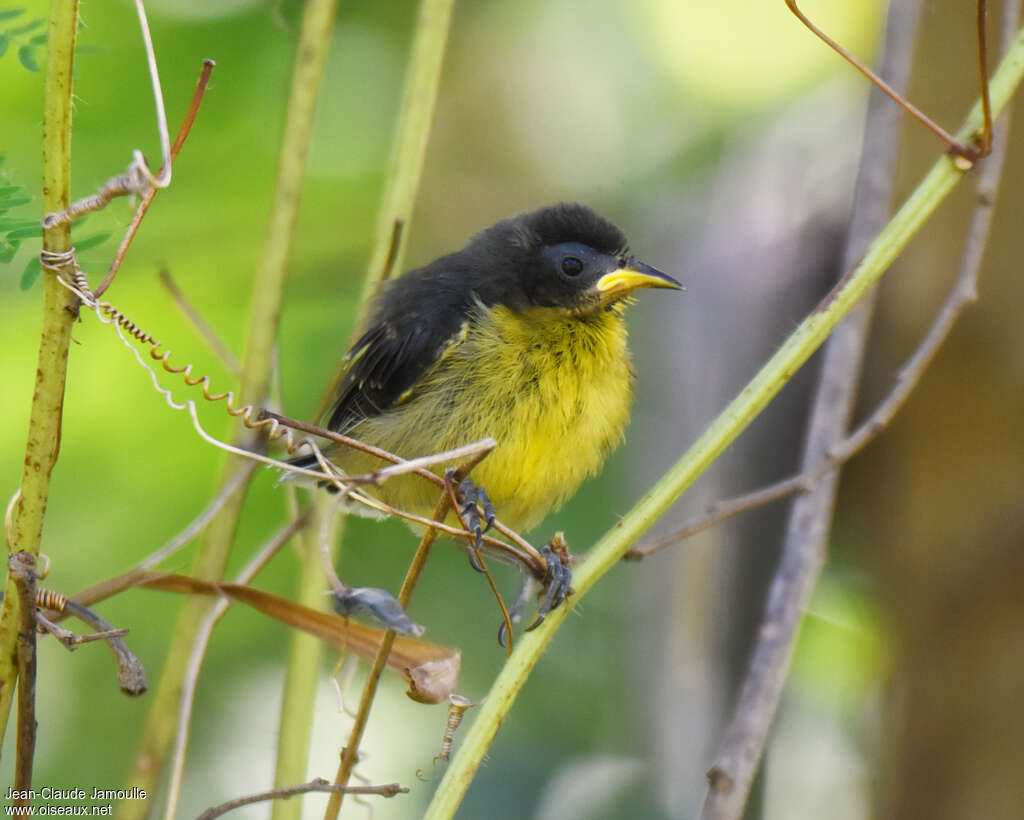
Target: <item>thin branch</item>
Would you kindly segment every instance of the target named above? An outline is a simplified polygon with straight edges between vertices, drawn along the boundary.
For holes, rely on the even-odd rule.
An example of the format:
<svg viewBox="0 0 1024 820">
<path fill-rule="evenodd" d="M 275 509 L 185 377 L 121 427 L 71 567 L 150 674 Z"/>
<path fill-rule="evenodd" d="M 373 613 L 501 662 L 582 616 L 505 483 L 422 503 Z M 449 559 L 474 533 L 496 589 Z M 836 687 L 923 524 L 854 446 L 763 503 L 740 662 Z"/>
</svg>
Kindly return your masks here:
<svg viewBox="0 0 1024 820">
<path fill-rule="evenodd" d="M 92 642 L 122 637 L 128 634 L 129 630 L 125 629 L 116 629 L 79 635 L 72 632 L 45 617 L 42 612 L 36 611 L 36 619 L 38 626 L 51 635 L 69 651 L 74 651 L 81 645 Z"/>
<path fill-rule="evenodd" d="M 17 642 L 18 684 L 18 708 L 17 741 L 13 786 L 16 791 L 30 791 L 32 787 L 32 777 L 37 729 L 35 715 L 35 695 L 37 658 L 35 614 L 36 559 L 31 553 L 20 551 L 10 555 L 8 561 L 8 574 L 17 591 L 21 621 Z M 22 802 L 15 800 L 15 805 L 29 805 L 27 800 Z"/>
<path fill-rule="evenodd" d="M 507 717 L 531 671 L 548 644 L 590 590 L 616 564 L 639 536 L 643 534 L 744 430 L 874 284 L 962 178 L 963 173 L 947 155 L 940 158 L 873 243 L 855 269 L 850 271 L 783 343 L 748 384 L 683 455 L 601 539 L 577 566 L 573 579 L 574 595 L 550 614 L 541 626 L 524 636 L 501 671 L 437 789 L 425 816 L 426 820 L 452 818 L 501 723 Z M 991 97 L 993 110 L 996 114 L 1003 109 L 1024 76 L 1024 30 L 992 78 Z M 973 134 L 981 125 L 980 105 L 975 105 L 959 134 Z"/>
<path fill-rule="evenodd" d="M 397 783 L 375 786 L 338 786 L 319 778 L 310 782 L 294 786 L 280 788 L 235 799 L 218 805 L 207 810 L 200 815 L 198 820 L 212 820 L 240 807 L 270 800 L 279 800 L 306 793 L 344 793 L 356 795 L 375 795 L 389 798 L 401 793 L 408 793 L 409 789 Z"/>
<path fill-rule="evenodd" d="M 241 368 L 238 359 L 203 318 L 195 307 L 191 304 L 170 273 L 166 268 L 162 268 L 158 275 L 160 280 L 176 305 L 211 351 L 217 356 L 228 371 L 236 378 L 240 377 Z"/>
<path fill-rule="evenodd" d="M 151 186 L 145 193 L 120 244 L 104 279 L 94 292 L 96 298 L 102 295 L 109 287 L 116 275 L 146 213 L 160 188 Z M 171 164 L 176 159 L 191 129 L 206 91 L 211 73 L 216 64 L 212 59 L 204 59 L 199 78 L 188 110 L 170 152 Z M 165 167 L 161 166 L 159 174 L 163 173 Z"/>
<path fill-rule="evenodd" d="M 797 19 L 817 37 L 837 53 L 848 63 L 872 82 L 874 86 L 893 100 L 901 108 L 947 144 L 949 151 L 963 161 L 962 170 L 968 170 L 975 161 L 986 154 L 991 128 L 991 111 L 988 99 L 987 85 L 986 52 L 984 34 L 984 0 L 978 0 L 980 56 L 982 69 L 982 97 L 984 117 L 981 145 L 971 145 L 961 141 L 949 133 L 906 99 L 904 84 L 895 79 L 891 85 L 810 21 L 797 5 L 796 0 L 783 0 Z M 883 68 L 882 74 L 891 74 Z"/>
<path fill-rule="evenodd" d="M 145 668 L 120 637 L 109 637 L 105 642 L 114 654 L 118 667 L 118 680 L 121 691 L 130 696 L 137 696 L 147 692 L 148 684 Z M 79 620 L 87 624 L 99 632 L 118 632 L 114 626 L 88 608 L 69 599 L 66 604 L 67 611 Z"/>
<path fill-rule="evenodd" d="M 811 487 L 815 474 L 801 473 L 731 499 L 717 501 L 709 505 L 703 514 L 692 519 L 676 530 L 658 538 L 645 540 L 631 549 L 623 556 L 623 560 L 638 561 L 737 515 L 786 497 L 795 492 L 807 492 Z"/>
<path fill-rule="evenodd" d="M 186 545 L 197 536 L 240 486 L 250 478 L 257 465 L 248 461 L 240 466 L 235 476 L 227 482 L 206 508 L 187 526 L 168 543 L 138 563 L 138 569 L 151 569 L 159 564 Z"/>
<path fill-rule="evenodd" d="M 197 631 L 183 679 L 171 763 L 171 773 L 168 785 L 165 818 L 172 820 L 176 816 L 188 746 L 191 719 L 200 671 L 214 628 L 227 611 L 232 602 L 230 598 L 221 597 L 211 607 Z M 235 584 L 248 584 L 279 550 L 303 527 L 308 523 L 308 516 L 300 516 L 275 533 L 236 576 Z"/>
</svg>

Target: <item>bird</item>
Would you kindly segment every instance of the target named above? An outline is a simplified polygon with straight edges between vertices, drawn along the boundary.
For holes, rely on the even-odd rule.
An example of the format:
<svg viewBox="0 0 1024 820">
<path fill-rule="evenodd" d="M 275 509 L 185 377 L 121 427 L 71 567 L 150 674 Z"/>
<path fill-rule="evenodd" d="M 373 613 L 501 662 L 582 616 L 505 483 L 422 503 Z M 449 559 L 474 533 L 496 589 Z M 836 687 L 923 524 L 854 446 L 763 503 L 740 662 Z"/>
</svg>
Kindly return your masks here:
<svg viewBox="0 0 1024 820">
<path fill-rule="evenodd" d="M 530 530 L 573 495 L 583 481 L 600 470 L 610 452 L 623 440 L 632 402 L 634 374 L 628 349 L 624 312 L 639 288 L 683 289 L 677 280 L 630 255 L 625 235 L 617 226 L 582 204 L 559 203 L 501 220 L 474 236 L 464 248 L 386 282 L 372 302 L 357 339 L 348 352 L 336 397 L 325 417 L 325 427 L 409 459 L 451 449 L 491 436 L 498 444 L 473 470 L 471 483 L 460 486 L 474 512 L 479 499 L 486 513 L 518 531 Z M 414 474 L 362 488 L 388 505 L 429 517 L 438 503 L 438 489 Z M 334 442 L 322 447 L 323 455 L 346 475 L 370 473 L 382 466 L 376 457 Z M 316 467 L 316 456 L 301 456 L 291 462 L 299 467 Z"/>
</svg>

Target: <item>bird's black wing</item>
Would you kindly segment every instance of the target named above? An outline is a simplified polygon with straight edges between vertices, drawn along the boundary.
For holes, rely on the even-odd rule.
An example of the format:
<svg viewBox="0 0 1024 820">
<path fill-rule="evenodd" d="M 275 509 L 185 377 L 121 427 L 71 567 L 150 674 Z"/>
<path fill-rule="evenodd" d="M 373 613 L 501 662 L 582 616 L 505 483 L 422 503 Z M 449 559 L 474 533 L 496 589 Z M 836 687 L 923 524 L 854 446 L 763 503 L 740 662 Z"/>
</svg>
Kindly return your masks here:
<svg viewBox="0 0 1024 820">
<path fill-rule="evenodd" d="M 468 282 L 443 265 L 446 260 L 439 260 L 426 268 L 407 274 L 389 285 L 379 298 L 366 330 L 347 355 L 349 365 L 328 416 L 327 428 L 344 433 L 362 420 L 379 414 L 397 405 L 458 337 L 472 304 Z"/>
</svg>

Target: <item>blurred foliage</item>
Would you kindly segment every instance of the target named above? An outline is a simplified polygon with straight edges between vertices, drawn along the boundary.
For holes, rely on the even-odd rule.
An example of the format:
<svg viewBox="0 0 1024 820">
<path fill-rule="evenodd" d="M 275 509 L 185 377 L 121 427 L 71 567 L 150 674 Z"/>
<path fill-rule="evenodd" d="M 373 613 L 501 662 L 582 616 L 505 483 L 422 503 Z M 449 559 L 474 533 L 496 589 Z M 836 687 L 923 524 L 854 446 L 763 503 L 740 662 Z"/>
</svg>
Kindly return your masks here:
<svg viewBox="0 0 1024 820">
<path fill-rule="evenodd" d="M 719 177 L 773 127 L 795 146 L 809 133 L 821 141 L 794 160 L 823 171 L 812 180 L 842 204 L 848 178 L 813 162 L 849 143 L 849 121 L 830 114 L 860 106 L 867 89 L 788 14 L 783 3 L 542 0 L 458 4 L 424 184 L 411 232 L 410 265 L 425 263 L 502 216 L 558 199 L 584 200 L 621 224 L 644 259 L 684 277 L 690 290 L 678 308 L 644 302 L 632 309 L 639 401 L 627 441 L 602 474 L 534 534 L 537 542 L 562 528 L 578 552 L 598 537 L 678 454 L 663 441 L 682 424 L 706 421 L 696 399 L 719 408 L 750 373 L 751 366 L 681 365 L 715 286 L 694 269 L 706 213 L 756 199 L 759 188 L 730 193 Z M 465 803 L 464 817 L 660 817 L 692 814 L 716 730 L 714 714 L 691 715 L 694 790 L 677 800 L 659 772 L 659 687 L 683 701 L 687 692 L 647 671 L 696 634 L 714 658 L 718 713 L 729 708 L 728 658 L 714 652 L 717 630 L 744 601 L 716 597 L 728 582 L 697 576 L 666 592 L 672 564 L 622 569 L 594 593 L 539 666 Z M 168 190 L 158 196 L 108 297 L 220 388 L 233 387 L 230 375 L 184 323 L 154 274 L 164 265 L 227 344 L 238 352 L 267 215 L 300 7 L 298 2 L 159 0 L 148 4 L 171 128 L 177 128 L 205 56 L 218 61 L 209 91 Z M 416 8 L 412 0 L 343 2 L 317 119 L 279 338 L 284 411 L 307 418 L 351 336 Z M 74 332 L 62 442 L 43 540 L 55 566 L 47 584 L 70 592 L 128 568 L 180 530 L 210 500 L 222 456 L 196 438 L 185 414 L 172 412 L 107 327 L 87 316 Z M 22 60 L 1 59 L 0 364 L 6 401 L 0 448 L 0 487 L 8 498 L 20 477 L 38 334 L 38 290 L 18 289 L 34 252 L 42 93 L 37 29 L 16 31 L 46 14 L 42 3 L 0 11 L 0 41 Z M 792 728 L 810 714 L 855 771 L 878 753 L 869 717 L 892 663 L 886 611 L 867 567 L 852 561 L 824 583 L 803 633 L 781 731 L 805 766 L 810 748 Z M 235 607 L 215 633 L 199 690 L 183 816 L 270 783 L 286 629 Z M 40 657 L 38 784 L 115 788 L 125 776 L 148 702 L 121 697 L 106 650 L 89 646 L 72 655 L 44 640 Z M 130 3 L 85 3 L 76 68 L 73 191 L 83 197 L 124 168 L 134 148 L 158 156 L 148 77 Z M 485 585 L 456 550 L 441 547 L 433 556 L 410 609 L 432 640 L 463 648 L 462 693 L 481 698 L 504 657 L 495 640 L 498 615 Z M 445 722 L 442 710 L 413 705 L 391 680 L 374 710 L 362 773 L 377 782 L 401 780 L 414 794 L 375 804 L 375 817 L 413 817 L 431 790 L 413 772 L 429 768 Z M 769 278 L 752 265 L 716 320 L 755 362 L 764 358 L 815 297 L 805 282 Z M 349 584 L 396 588 L 416 539 L 396 522 L 349 524 L 340 572 Z M 102 605 L 104 617 L 131 630 L 130 641 L 155 682 L 179 601 L 164 593 L 132 591 Z M 807 12 L 853 52 L 869 57 L 880 28 L 879 1 L 808 5 Z M 230 567 L 236 569 L 284 518 L 284 500 L 272 471 L 262 470 L 252 488 Z M 76 246 L 102 241 L 82 260 L 95 285 L 132 215 L 132 203 L 121 200 L 91 217 Z M 318 700 L 311 775 L 329 776 L 348 725 L 325 683 Z M 767 810 L 800 818 L 797 794 L 815 774 L 788 782 L 781 764 L 768 767 Z M 838 516 L 843 554 L 856 553 L 893 519 L 871 524 L 856 505 Z M 297 584 L 296 556 L 286 549 L 256 581 L 286 596 Z M 572 778 L 621 784 L 583 816 L 569 799 Z M 781 200 L 762 224 L 730 224 L 784 246 L 788 202 Z M 769 296 L 788 306 L 756 340 L 743 329 Z M 774 433 L 770 447 L 795 453 L 800 438 L 798 412 Z M 932 238 L 917 251 L 923 271 L 951 253 Z M 922 136 L 903 173 L 911 175 L 938 151 Z M 207 430 L 224 434 L 230 423 L 217 406 L 200 408 Z M 727 486 L 745 490 L 756 475 L 732 461 Z M 898 353 L 880 351 L 889 366 L 867 379 L 870 388 L 886 383 Z M 192 553 L 186 550 L 167 567 L 187 572 Z M 863 805 L 871 785 L 865 777 L 851 791 Z M 179 381 L 161 377 L 179 399 L 190 395 Z M 729 528 L 713 548 L 724 551 L 738 531 Z M 973 93 L 966 70 L 961 78 L 964 105 Z M 512 595 L 518 580 L 509 572 L 499 582 Z M 10 775 L 10 754 L 0 761 L 0 783 Z M 971 40 L 956 23 L 968 57 Z M 309 817 L 323 803 L 307 798 Z"/>
</svg>

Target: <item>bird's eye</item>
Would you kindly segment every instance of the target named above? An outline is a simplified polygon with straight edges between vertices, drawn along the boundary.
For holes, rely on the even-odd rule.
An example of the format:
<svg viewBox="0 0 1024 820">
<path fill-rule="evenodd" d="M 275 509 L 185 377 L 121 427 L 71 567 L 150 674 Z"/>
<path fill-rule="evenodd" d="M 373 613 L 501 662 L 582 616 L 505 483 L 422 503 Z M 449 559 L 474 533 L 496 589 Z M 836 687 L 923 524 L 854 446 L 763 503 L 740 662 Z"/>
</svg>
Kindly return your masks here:
<svg viewBox="0 0 1024 820">
<path fill-rule="evenodd" d="M 564 274 L 571 277 L 577 276 L 582 272 L 584 267 L 583 263 L 578 257 L 568 256 L 562 259 L 561 264 L 561 269 Z"/>
</svg>

